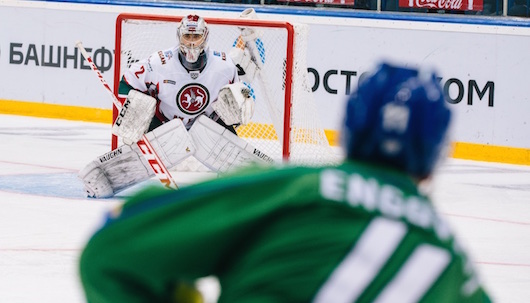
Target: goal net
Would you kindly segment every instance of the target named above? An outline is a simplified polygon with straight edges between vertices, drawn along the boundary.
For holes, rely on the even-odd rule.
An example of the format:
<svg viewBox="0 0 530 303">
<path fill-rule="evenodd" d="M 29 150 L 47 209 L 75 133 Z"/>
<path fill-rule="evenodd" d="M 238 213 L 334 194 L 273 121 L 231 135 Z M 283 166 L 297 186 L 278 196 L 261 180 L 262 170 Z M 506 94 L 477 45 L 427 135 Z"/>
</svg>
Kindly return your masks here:
<svg viewBox="0 0 530 303">
<path fill-rule="evenodd" d="M 307 37 L 308 29 L 307 25 L 261 20 L 204 18 L 209 28 L 209 48 L 216 51 L 228 53 L 232 47 L 236 46 L 243 27 L 251 27 L 260 33 L 260 58 L 263 64 L 261 72 L 261 81 L 256 80 L 250 83 L 255 99 L 255 113 L 250 123 L 237 128 L 238 136 L 246 140 L 258 149 L 274 160 L 306 165 L 317 165 L 336 162 L 338 156 L 329 143 L 321 123 L 311 89 L 308 84 L 306 57 Z M 116 30 L 116 51 L 114 85 L 114 91 L 117 95 L 120 80 L 125 71 L 133 63 L 155 52 L 173 47 L 177 44 L 176 29 L 181 17 L 156 15 L 122 14 L 117 17 Z M 113 136 L 112 149 L 116 148 L 118 143 L 117 138 Z M 118 113 L 114 110 L 114 119 Z"/>
</svg>

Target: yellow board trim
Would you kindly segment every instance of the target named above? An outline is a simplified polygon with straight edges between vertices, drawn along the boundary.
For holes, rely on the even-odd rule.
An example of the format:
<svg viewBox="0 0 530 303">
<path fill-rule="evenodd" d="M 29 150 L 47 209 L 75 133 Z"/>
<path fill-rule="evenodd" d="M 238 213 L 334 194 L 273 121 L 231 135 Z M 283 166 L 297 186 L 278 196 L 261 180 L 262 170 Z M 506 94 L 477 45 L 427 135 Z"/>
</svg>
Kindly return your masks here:
<svg viewBox="0 0 530 303">
<path fill-rule="evenodd" d="M 35 102 L 26 102 L 10 100 L 0 100 L 0 114 L 7 114 L 48 118 L 64 119 L 68 120 L 105 123 L 111 124 L 112 120 L 112 110 L 87 107 L 73 106 L 41 103 Z M 452 158 L 491 162 L 505 163 L 523 165 L 530 165 L 530 149 L 526 148 L 521 148 L 462 142 L 453 142 Z M 325 130 L 325 135 L 332 146 L 339 146 L 339 132 L 335 130 Z"/>
<path fill-rule="evenodd" d="M 455 158 L 480 161 L 504 163 L 524 165 L 530 165 L 530 149 L 524 148 L 518 148 L 502 146 L 497 146 L 481 144 L 461 142 L 454 142 L 452 157 Z"/>
<path fill-rule="evenodd" d="M 87 107 L 73 106 L 65 105 L 49 104 L 34 102 L 25 102 L 9 100 L 0 100 L 0 114 L 7 114 L 38 117 L 45 118 L 51 118 L 89 122 L 112 123 L 112 109 L 102 109 Z"/>
</svg>

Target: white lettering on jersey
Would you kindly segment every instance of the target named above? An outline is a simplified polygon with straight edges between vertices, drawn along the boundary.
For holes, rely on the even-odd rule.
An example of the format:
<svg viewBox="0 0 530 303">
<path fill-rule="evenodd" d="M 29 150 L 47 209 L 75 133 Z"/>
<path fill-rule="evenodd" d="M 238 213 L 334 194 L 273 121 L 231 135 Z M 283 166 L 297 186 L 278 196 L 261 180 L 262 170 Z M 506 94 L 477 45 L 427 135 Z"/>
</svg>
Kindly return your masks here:
<svg viewBox="0 0 530 303">
<path fill-rule="evenodd" d="M 339 202 L 345 202 L 354 207 L 362 207 L 368 211 L 379 211 L 385 216 L 396 219 L 404 219 L 412 224 L 420 227 L 426 229 L 432 228 L 439 239 L 443 241 L 453 237 L 448 225 L 445 221 L 436 216 L 433 208 L 427 202 L 416 196 L 406 197 L 402 191 L 394 186 L 385 184 L 381 185 L 373 178 L 365 179 L 361 175 L 355 174 L 349 175 L 342 171 L 333 169 L 326 169 L 321 174 L 320 191 L 322 196 L 327 199 Z"/>
<path fill-rule="evenodd" d="M 336 268 L 317 294 L 314 300 L 315 303 L 344 303 L 355 302 L 368 286 L 371 281 L 377 276 L 380 270 L 395 250 L 405 235 L 408 228 L 404 223 L 383 218 L 378 218 L 373 220 L 365 230 L 360 238 L 356 243 L 354 247 Z"/>
<path fill-rule="evenodd" d="M 335 269 L 319 290 L 313 302 L 318 303 L 345 303 L 356 302 L 369 286 L 371 282 L 377 278 L 380 272 L 397 249 L 408 231 L 407 226 L 402 222 L 380 217 L 373 219 L 364 231 L 352 249 Z M 414 303 L 419 301 L 434 284 L 450 263 L 451 255 L 447 250 L 428 244 L 423 244 L 416 247 L 399 269 L 395 277 L 390 280 L 375 299 L 374 303 L 392 303 L 398 301 L 402 303 Z"/>
<path fill-rule="evenodd" d="M 436 215 L 434 210 L 428 202 L 417 196 L 406 197 L 400 189 L 390 185 L 380 184 L 373 178 L 366 179 L 362 176 L 357 174 L 348 174 L 343 171 L 335 169 L 326 169 L 321 173 L 319 190 L 323 198 L 333 201 L 346 203 L 354 207 L 361 207 L 368 211 L 378 211 L 388 218 L 399 220 L 403 219 L 411 224 L 424 229 L 432 229 L 437 237 L 442 241 L 452 240 L 452 249 L 462 257 L 464 263 L 463 274 L 467 278 L 461 290 L 462 295 L 466 297 L 471 295 L 479 289 L 480 283 L 471 261 L 460 246 L 458 240 L 454 238 L 447 223 L 441 218 Z M 415 286 L 407 286 L 407 293 L 401 293 L 398 298 L 407 298 L 413 303 L 427 291 L 449 264 L 450 258 L 447 251 L 440 248 L 428 245 L 418 247 L 407 261 L 406 271 L 396 277 L 385 291 L 389 293 L 379 297 L 377 302 L 388 302 L 387 299 L 394 298 L 401 286 L 412 282 Z M 400 230 L 402 223 L 396 220 L 394 224 L 385 224 L 377 223 L 379 227 L 384 226 L 389 230 L 391 225 Z M 342 299 L 347 298 L 351 299 L 352 293 L 342 293 Z M 336 287 L 324 285 L 320 292 L 327 292 L 324 287 Z M 392 231 L 388 230 L 382 234 L 390 235 Z M 418 279 L 416 273 L 420 273 L 423 278 Z M 354 249 L 347 258 L 354 256 Z M 343 302 L 338 299 L 331 302 Z M 370 225 L 380 221 L 373 221 Z M 320 295 L 325 299 L 327 295 Z M 333 283 L 327 280 L 326 284 Z M 422 279 L 422 283 L 417 282 Z"/>
</svg>

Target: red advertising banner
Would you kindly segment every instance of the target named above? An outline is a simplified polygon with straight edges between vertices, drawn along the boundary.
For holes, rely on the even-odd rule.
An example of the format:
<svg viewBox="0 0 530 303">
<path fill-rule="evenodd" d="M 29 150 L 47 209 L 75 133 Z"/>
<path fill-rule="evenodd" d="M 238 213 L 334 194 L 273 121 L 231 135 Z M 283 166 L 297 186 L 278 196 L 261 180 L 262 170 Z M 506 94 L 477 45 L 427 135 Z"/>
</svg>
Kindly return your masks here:
<svg viewBox="0 0 530 303">
<path fill-rule="evenodd" d="M 355 2 L 354 0 L 278 0 L 278 2 L 300 3 L 311 4 L 318 4 L 337 5 L 349 5 L 353 6 Z"/>
<path fill-rule="evenodd" d="M 483 11 L 483 0 L 399 0 L 399 8 L 419 8 L 441 10 L 448 10 L 471 11 Z"/>
</svg>

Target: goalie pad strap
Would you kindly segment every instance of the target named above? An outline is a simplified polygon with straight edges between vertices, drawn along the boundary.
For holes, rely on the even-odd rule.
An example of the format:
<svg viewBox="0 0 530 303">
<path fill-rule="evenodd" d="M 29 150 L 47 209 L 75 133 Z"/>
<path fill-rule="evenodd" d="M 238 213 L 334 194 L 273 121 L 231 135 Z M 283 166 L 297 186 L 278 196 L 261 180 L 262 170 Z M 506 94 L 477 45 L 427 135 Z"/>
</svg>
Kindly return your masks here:
<svg viewBox="0 0 530 303">
<path fill-rule="evenodd" d="M 98 157 L 79 172 L 78 176 L 84 183 L 86 192 L 89 197 L 100 198 L 110 197 L 120 191 L 154 176 L 152 163 L 150 163 L 143 157 L 142 152 L 137 144 L 132 145 L 123 145 L 112 151 Z M 195 153 L 195 146 L 185 127 L 180 119 L 175 119 L 168 122 L 148 133 L 146 135 L 154 150 L 167 168 L 173 167 Z"/>
</svg>

